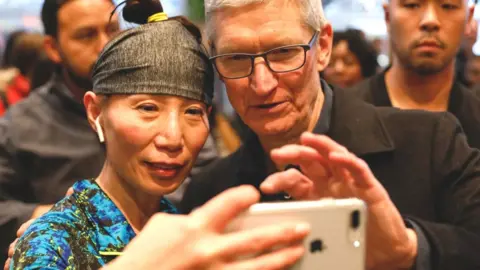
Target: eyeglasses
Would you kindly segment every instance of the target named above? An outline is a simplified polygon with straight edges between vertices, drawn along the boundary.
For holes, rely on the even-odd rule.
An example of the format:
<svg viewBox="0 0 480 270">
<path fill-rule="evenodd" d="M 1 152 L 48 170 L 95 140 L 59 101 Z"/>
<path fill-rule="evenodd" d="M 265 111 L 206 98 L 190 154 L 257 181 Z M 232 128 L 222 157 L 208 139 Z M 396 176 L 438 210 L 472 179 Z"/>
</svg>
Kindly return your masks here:
<svg viewBox="0 0 480 270">
<path fill-rule="evenodd" d="M 254 70 L 254 59 L 260 57 L 264 59 L 268 67 L 272 72 L 279 73 L 285 73 L 300 69 L 305 65 L 307 51 L 311 49 L 315 44 L 318 38 L 319 32 L 316 31 L 308 44 L 289 45 L 275 48 L 260 54 L 233 53 L 218 55 L 210 58 L 219 74 L 224 78 L 229 79 L 237 79 L 250 76 Z"/>
</svg>

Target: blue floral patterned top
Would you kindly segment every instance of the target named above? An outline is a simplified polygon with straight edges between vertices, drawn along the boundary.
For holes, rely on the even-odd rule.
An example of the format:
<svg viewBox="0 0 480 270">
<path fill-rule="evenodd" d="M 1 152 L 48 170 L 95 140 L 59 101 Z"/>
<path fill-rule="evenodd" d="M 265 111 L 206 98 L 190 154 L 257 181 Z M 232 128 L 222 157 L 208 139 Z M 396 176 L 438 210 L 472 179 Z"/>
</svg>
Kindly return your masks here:
<svg viewBox="0 0 480 270">
<path fill-rule="evenodd" d="M 47 213 L 36 220 L 27 230 L 17 243 L 10 269 L 97 269 L 114 259 L 135 236 L 135 233 L 122 213 L 113 202 L 100 188 L 94 180 L 81 180 L 73 186 L 75 193 L 59 202 Z M 159 211 L 173 214 L 178 213 L 175 207 L 166 199 L 162 199 Z"/>
</svg>

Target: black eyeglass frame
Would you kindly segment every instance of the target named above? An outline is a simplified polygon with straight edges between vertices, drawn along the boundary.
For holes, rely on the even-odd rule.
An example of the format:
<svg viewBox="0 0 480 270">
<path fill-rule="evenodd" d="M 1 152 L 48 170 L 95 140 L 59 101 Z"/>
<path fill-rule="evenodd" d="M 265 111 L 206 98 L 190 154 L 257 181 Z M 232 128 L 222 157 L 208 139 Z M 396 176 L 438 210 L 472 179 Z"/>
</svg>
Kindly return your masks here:
<svg viewBox="0 0 480 270">
<path fill-rule="evenodd" d="M 306 54 L 315 44 L 318 38 L 320 32 L 316 30 L 308 44 L 296 44 L 283 46 L 271 49 L 265 52 L 257 54 L 239 53 L 231 53 L 218 55 L 208 58 L 214 64 L 215 68 L 221 77 L 227 79 L 238 79 L 248 77 L 252 75 L 254 71 L 254 62 L 256 58 L 260 57 L 264 59 L 267 66 L 272 72 L 279 73 L 286 73 L 291 72 L 297 70 L 301 68 L 305 65 L 307 59 Z M 295 47 L 302 47 L 304 50 L 304 59 L 302 64 L 298 67 L 290 70 L 284 71 L 275 71 L 270 65 L 270 63 L 266 56 L 271 52 L 281 49 L 290 48 Z M 245 56 L 250 58 L 251 63 L 250 67 L 251 67 L 250 71 L 247 75 L 234 77 L 228 77 L 223 75 L 219 70 L 216 63 L 216 59 L 226 56 Z"/>
</svg>

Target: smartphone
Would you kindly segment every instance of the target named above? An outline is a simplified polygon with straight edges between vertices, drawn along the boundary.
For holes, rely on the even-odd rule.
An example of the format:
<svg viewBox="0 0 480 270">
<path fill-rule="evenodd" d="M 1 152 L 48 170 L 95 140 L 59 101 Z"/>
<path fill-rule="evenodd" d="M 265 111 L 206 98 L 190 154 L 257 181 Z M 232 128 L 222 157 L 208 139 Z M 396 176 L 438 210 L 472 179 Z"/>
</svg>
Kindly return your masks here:
<svg viewBox="0 0 480 270">
<path fill-rule="evenodd" d="M 356 270 L 365 269 L 366 242 L 366 229 L 367 215 L 365 202 L 357 199 L 325 199 L 316 201 L 296 201 L 269 203 L 260 203 L 252 206 L 229 225 L 227 231 L 236 231 L 283 222 L 294 221 L 302 221 L 311 224 L 311 231 L 304 241 L 305 255 L 290 269 L 295 270 L 335 269 L 344 270 Z"/>
</svg>

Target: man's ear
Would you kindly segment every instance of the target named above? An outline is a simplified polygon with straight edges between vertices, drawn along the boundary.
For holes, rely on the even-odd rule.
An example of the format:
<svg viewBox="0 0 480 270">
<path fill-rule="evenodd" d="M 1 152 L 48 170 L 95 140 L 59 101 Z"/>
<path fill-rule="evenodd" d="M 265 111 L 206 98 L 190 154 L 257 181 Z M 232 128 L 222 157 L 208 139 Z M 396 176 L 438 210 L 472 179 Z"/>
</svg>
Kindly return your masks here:
<svg viewBox="0 0 480 270">
<path fill-rule="evenodd" d="M 384 16 L 385 24 L 386 22 L 387 31 L 389 31 L 390 17 L 390 12 L 389 7 L 390 9 L 390 4 L 386 1 L 384 1 L 383 6 Z"/>
<path fill-rule="evenodd" d="M 470 37 L 470 36 L 474 36 L 476 37 L 478 29 L 478 22 L 475 20 L 474 15 L 475 9 L 475 5 L 472 5 L 468 7 L 467 12 L 467 21 L 465 31 L 465 36 Z"/>
<path fill-rule="evenodd" d="M 62 61 L 60 52 L 57 41 L 53 36 L 47 35 L 44 40 L 44 47 L 46 54 L 50 60 L 56 64 L 60 64 Z"/>
<path fill-rule="evenodd" d="M 322 71 L 328 66 L 330 59 L 332 49 L 333 33 L 332 27 L 330 23 L 327 23 L 320 31 L 318 39 L 317 50 L 317 66 L 318 72 Z"/>
</svg>

